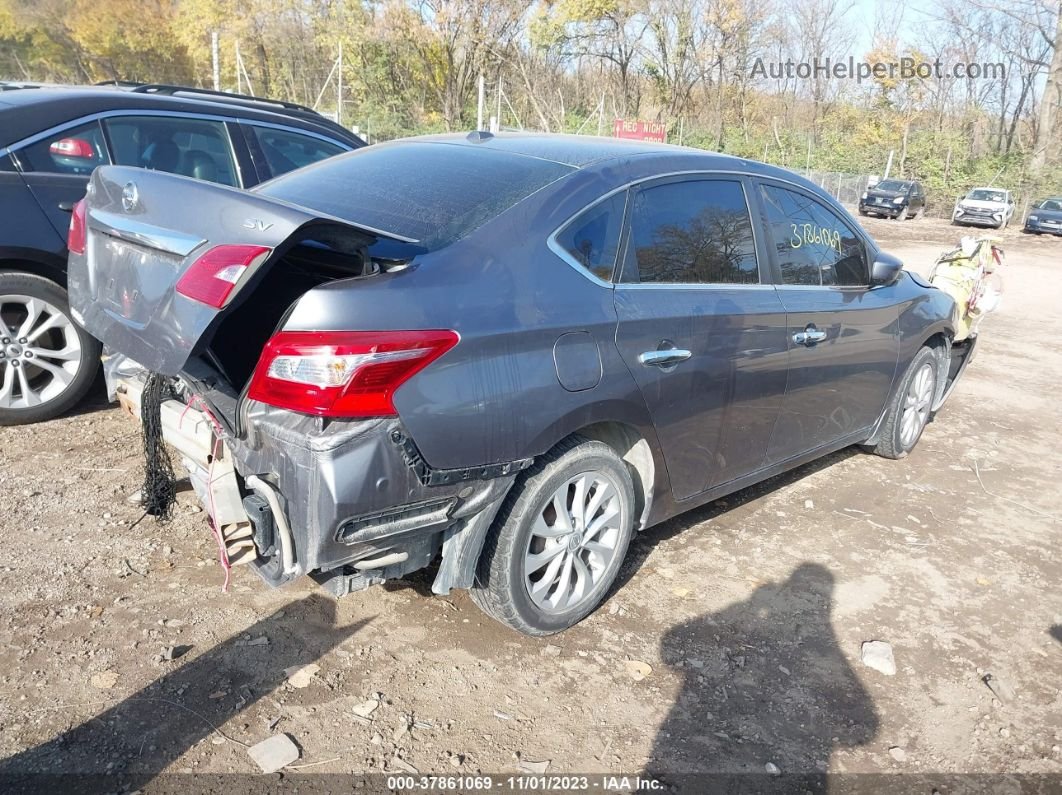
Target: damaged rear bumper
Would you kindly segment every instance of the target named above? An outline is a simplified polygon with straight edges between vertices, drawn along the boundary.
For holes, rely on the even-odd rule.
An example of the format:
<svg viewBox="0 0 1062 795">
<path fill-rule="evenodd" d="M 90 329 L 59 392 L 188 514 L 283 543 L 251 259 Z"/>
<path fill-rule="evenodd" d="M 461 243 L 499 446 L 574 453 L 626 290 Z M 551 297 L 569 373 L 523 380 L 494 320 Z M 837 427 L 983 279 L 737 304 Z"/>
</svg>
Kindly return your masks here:
<svg viewBox="0 0 1062 795">
<path fill-rule="evenodd" d="M 441 553 L 443 560 L 432 589 L 440 593 L 472 585 L 476 563 L 489 525 L 519 471 L 531 463 L 527 460 L 467 470 L 434 470 L 420 457 L 399 418 L 332 422 L 250 401 L 241 403 L 240 434 L 228 433 L 203 400 L 186 391 L 182 398 L 163 401 L 161 408 L 163 438 L 178 452 L 202 505 L 224 537 L 230 555 L 253 545 L 253 564 L 267 582 L 276 586 L 307 573 L 339 595 L 423 568 Z M 117 378 L 116 389 L 120 403 L 139 420 L 143 378 L 124 374 Z"/>
</svg>

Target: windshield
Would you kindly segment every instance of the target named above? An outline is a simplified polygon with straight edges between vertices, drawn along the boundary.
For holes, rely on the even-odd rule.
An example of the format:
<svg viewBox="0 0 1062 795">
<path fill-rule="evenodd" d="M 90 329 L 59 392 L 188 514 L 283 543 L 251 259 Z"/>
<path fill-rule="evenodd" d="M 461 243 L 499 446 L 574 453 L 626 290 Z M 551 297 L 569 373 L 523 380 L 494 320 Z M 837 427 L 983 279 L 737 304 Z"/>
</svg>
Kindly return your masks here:
<svg viewBox="0 0 1062 795">
<path fill-rule="evenodd" d="M 1048 199 L 1041 202 L 1036 209 L 1052 211 L 1062 211 L 1062 199 Z"/>
<path fill-rule="evenodd" d="M 1007 200 L 1004 191 L 981 189 L 974 189 L 965 197 L 969 200 L 1003 203 Z"/>
<path fill-rule="evenodd" d="M 474 146 L 419 142 L 397 142 L 366 147 L 292 172 L 260 186 L 259 192 L 361 225 L 413 239 L 429 250 L 440 248 L 462 238 L 544 186 L 574 171 L 571 167 L 554 162 Z"/>
<path fill-rule="evenodd" d="M 907 190 L 910 184 L 897 180 L 884 180 L 875 185 L 873 189 L 877 190 L 893 192 L 903 192 Z"/>
</svg>

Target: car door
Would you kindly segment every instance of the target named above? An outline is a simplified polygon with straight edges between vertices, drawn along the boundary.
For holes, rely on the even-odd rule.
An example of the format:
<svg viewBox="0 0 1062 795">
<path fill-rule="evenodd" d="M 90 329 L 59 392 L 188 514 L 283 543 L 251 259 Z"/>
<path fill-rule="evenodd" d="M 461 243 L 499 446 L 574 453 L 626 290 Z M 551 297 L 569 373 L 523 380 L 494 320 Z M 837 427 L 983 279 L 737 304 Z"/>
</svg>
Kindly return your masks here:
<svg viewBox="0 0 1062 795">
<path fill-rule="evenodd" d="M 75 203 L 84 196 L 89 177 L 96 166 L 111 163 L 99 121 L 94 120 L 80 124 L 75 124 L 42 137 L 16 150 L 13 154 L 23 178 L 51 225 L 65 242 L 70 223 L 70 213 Z"/>
<path fill-rule="evenodd" d="M 850 221 L 810 192 L 790 184 L 761 180 L 757 192 L 769 233 L 778 292 L 786 312 L 789 375 L 784 401 L 766 457 L 772 464 L 853 437 L 873 426 L 883 409 L 893 379 L 899 351 L 898 304 L 890 287 L 869 288 L 869 246 Z"/>
<path fill-rule="evenodd" d="M 658 433 L 674 496 L 681 500 L 761 468 L 785 390 L 787 346 L 784 308 L 774 287 L 765 278 L 765 252 L 753 229 L 747 198 L 748 184 L 738 177 L 691 176 L 643 184 L 632 191 L 620 277 L 614 292 L 618 319 L 616 342 L 624 361 L 640 387 Z"/>
<path fill-rule="evenodd" d="M 911 207 L 915 210 L 923 209 L 925 206 L 925 196 L 921 183 L 915 182 L 912 189 L 912 198 Z"/>
<path fill-rule="evenodd" d="M 242 186 L 241 176 L 226 123 L 220 119 L 179 114 L 163 114 L 141 115 L 120 114 L 104 119 L 103 124 L 114 163 L 118 165 L 134 166 L 178 174 L 233 187 Z"/>
</svg>

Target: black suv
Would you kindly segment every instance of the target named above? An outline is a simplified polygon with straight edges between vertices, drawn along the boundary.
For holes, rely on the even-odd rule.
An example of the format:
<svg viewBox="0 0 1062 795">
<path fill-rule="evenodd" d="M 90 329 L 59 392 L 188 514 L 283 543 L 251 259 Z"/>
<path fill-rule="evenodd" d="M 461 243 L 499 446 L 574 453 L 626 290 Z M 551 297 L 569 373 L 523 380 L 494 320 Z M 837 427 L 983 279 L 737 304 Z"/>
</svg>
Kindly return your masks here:
<svg viewBox="0 0 1062 795">
<path fill-rule="evenodd" d="M 179 174 L 242 189 L 313 162 L 366 145 L 359 137 L 310 109 L 290 103 L 175 86 L 136 84 L 116 84 L 94 87 L 68 87 L 0 83 L 0 282 L 0 426 L 47 420 L 71 408 L 90 389 L 99 367 L 100 345 L 71 320 L 66 291 L 67 236 L 75 203 L 83 196 L 94 167 L 106 164 L 128 165 Z"/>
<path fill-rule="evenodd" d="M 926 204 L 925 193 L 920 183 L 916 181 L 885 179 L 868 188 L 862 195 L 858 207 L 860 215 L 874 214 L 890 218 L 903 219 L 913 217 L 917 220 L 924 215 Z"/>
</svg>

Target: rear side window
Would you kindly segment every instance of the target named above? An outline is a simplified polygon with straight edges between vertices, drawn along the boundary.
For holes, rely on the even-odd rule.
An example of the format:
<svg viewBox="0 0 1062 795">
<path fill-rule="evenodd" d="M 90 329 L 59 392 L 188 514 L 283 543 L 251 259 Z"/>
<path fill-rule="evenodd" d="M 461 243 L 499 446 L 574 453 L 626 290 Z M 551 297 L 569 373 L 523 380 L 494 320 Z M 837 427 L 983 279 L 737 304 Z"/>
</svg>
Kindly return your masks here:
<svg viewBox="0 0 1062 795">
<path fill-rule="evenodd" d="M 571 260 L 600 279 L 606 281 L 611 279 L 616 260 L 627 195 L 624 190 L 617 194 L 589 208 L 572 221 L 556 235 L 556 242 L 568 255 Z"/>
<path fill-rule="evenodd" d="M 284 175 L 258 188 L 261 193 L 323 212 L 360 225 L 418 240 L 428 249 L 436 249 L 464 237 L 531 194 L 573 171 L 570 166 L 473 145 L 417 142 L 400 142 L 370 146 Z"/>
<path fill-rule="evenodd" d="M 725 180 L 691 180 L 655 186 L 636 192 L 632 208 L 624 281 L 646 283 L 677 284 L 755 284 L 759 279 L 753 232 L 744 192 L 740 182 Z"/>
<path fill-rule="evenodd" d="M 22 148 L 16 154 L 23 170 L 29 172 L 39 172 L 88 176 L 97 166 L 109 164 L 109 160 L 101 129 L 97 121 L 68 129 Z"/>
<path fill-rule="evenodd" d="M 238 186 L 237 174 L 227 130 L 223 122 L 173 117 L 122 117 L 108 119 L 104 121 L 111 144 L 115 161 L 119 165 L 135 166 L 182 175 L 230 186 Z"/>
<path fill-rule="evenodd" d="M 772 185 L 760 185 L 780 269 L 783 284 L 813 286 L 866 286 L 870 283 L 865 247 L 852 228 L 833 211 L 807 195 Z"/>
<path fill-rule="evenodd" d="M 277 176 L 338 154 L 348 150 L 340 146 L 315 137 L 289 131 L 252 125 L 249 129 L 257 142 L 268 165 L 272 176 Z"/>
</svg>

